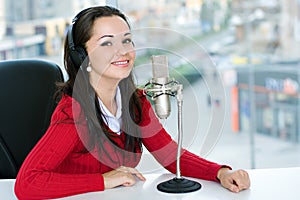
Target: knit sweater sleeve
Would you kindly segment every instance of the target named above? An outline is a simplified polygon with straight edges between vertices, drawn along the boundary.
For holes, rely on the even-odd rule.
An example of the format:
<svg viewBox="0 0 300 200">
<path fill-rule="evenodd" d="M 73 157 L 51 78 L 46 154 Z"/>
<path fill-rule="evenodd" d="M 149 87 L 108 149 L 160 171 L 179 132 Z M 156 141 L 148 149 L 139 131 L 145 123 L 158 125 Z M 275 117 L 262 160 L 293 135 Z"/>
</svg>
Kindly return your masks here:
<svg viewBox="0 0 300 200">
<path fill-rule="evenodd" d="M 142 133 L 143 139 L 143 144 L 161 165 L 169 171 L 176 174 L 176 169 L 177 149 L 178 145 L 165 130 L 157 118 L 152 108 L 150 103 L 146 98 L 142 98 L 143 106 L 143 118 L 141 124 Z M 217 173 L 220 168 L 225 167 L 231 168 L 225 165 L 221 165 L 207 160 L 195 154 L 188 151 L 189 150 L 182 149 L 182 153 L 180 159 L 181 175 L 186 176 L 208 180 L 218 181 L 217 177 Z"/>
<path fill-rule="evenodd" d="M 69 118 L 70 123 L 60 123 L 61 120 L 65 120 L 67 116 L 72 116 L 72 102 L 70 105 L 70 99 L 65 99 L 63 103 L 61 102 L 53 113 L 51 123 L 45 134 L 29 154 L 23 163 L 16 179 L 15 188 L 15 194 L 20 199 L 41 199 L 56 198 L 88 192 L 104 190 L 104 183 L 102 175 L 99 173 L 77 173 L 79 174 L 72 173 L 68 173 L 69 171 L 68 166 L 63 172 L 57 172 L 57 168 L 74 149 L 79 144 L 80 140 L 76 130 L 76 125 L 71 122 L 73 118 Z"/>
</svg>

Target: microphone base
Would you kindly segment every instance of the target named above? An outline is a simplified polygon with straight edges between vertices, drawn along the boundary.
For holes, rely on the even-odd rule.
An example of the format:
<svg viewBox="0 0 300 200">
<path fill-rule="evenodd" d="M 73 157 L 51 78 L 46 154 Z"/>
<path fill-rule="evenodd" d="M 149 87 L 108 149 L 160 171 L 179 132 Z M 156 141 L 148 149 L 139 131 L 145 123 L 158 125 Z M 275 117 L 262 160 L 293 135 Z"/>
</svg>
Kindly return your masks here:
<svg viewBox="0 0 300 200">
<path fill-rule="evenodd" d="M 198 190 L 202 187 L 200 183 L 190 180 L 183 178 L 177 178 L 177 177 L 172 179 L 161 183 L 157 185 L 157 189 L 162 192 L 171 193 L 184 193 L 193 192 Z"/>
</svg>

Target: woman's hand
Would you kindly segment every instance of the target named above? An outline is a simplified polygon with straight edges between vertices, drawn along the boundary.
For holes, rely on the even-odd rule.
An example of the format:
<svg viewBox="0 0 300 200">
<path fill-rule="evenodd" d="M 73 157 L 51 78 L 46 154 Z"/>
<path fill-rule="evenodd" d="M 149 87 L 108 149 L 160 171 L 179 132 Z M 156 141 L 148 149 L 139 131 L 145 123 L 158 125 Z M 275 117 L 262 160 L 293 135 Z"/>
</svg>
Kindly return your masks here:
<svg viewBox="0 0 300 200">
<path fill-rule="evenodd" d="M 135 184 L 136 182 L 136 177 L 141 180 L 144 181 L 146 180 L 144 176 L 137 170 L 134 168 L 127 167 L 123 166 L 109 172 L 103 174 L 104 179 L 104 183 L 105 189 L 113 188 L 119 186 L 131 186 Z"/>
<path fill-rule="evenodd" d="M 231 170 L 228 168 L 221 168 L 218 172 L 217 177 L 220 181 L 221 185 L 226 188 L 233 192 L 239 192 L 242 190 L 248 189 L 250 186 L 250 181 L 248 173 L 246 171 L 239 169 L 241 170 L 234 170 L 236 171 Z"/>
</svg>

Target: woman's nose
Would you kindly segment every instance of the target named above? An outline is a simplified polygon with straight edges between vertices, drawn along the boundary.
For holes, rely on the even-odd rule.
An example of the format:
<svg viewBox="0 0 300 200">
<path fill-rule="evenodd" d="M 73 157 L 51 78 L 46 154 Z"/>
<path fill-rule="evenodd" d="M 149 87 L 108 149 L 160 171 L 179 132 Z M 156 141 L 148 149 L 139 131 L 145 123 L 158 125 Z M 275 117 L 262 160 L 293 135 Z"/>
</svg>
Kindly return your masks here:
<svg viewBox="0 0 300 200">
<path fill-rule="evenodd" d="M 127 55 L 125 54 L 132 52 L 130 51 L 134 51 L 134 48 L 132 44 L 126 44 L 120 43 L 122 44 L 118 44 L 117 47 L 117 53 L 120 55 Z"/>
</svg>

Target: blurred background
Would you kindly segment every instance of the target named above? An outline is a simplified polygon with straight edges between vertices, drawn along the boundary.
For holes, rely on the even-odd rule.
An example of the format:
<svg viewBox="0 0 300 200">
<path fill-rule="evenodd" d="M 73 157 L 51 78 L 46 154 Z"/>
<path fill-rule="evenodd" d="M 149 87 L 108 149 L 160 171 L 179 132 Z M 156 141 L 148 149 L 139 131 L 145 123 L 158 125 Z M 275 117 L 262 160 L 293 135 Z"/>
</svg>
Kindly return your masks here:
<svg viewBox="0 0 300 200">
<path fill-rule="evenodd" d="M 212 69 L 195 70 L 182 62 L 172 62 L 172 67 L 177 69 L 186 79 L 191 80 L 192 93 L 198 101 L 184 104 L 185 114 L 184 127 L 192 126 L 194 122 L 189 116 L 197 103 L 197 113 L 200 117 L 199 127 L 210 124 L 212 109 L 226 109 L 221 135 L 215 138 L 216 142 L 209 152 L 202 155 L 211 160 L 231 165 L 235 168 L 260 168 L 300 166 L 300 103 L 299 99 L 300 69 L 299 63 L 300 55 L 300 0 L 150 0 L 146 1 L 122 0 L 109 1 L 98 0 L 0 0 L 0 60 L 31 58 L 44 59 L 54 62 L 63 67 L 62 51 L 63 43 L 67 28 L 74 16 L 83 8 L 95 5 L 111 5 L 117 7 L 127 15 L 134 29 L 149 27 L 159 27 L 178 32 L 201 46 L 213 64 Z M 176 48 L 188 53 L 201 63 L 201 59 L 197 53 L 198 49 L 177 37 L 169 37 L 160 41 L 165 47 Z M 226 98 L 221 100 L 210 95 L 207 80 L 217 75 L 222 82 Z M 196 153 L 201 154 L 202 137 L 195 136 L 192 143 L 188 148 Z M 138 53 L 137 63 L 143 63 L 145 59 L 150 62 L 149 56 L 153 51 Z M 165 124 L 168 129 L 172 130 L 176 119 L 171 117 Z M 188 103 L 190 95 L 185 95 Z M 185 93 L 189 94 L 189 88 Z"/>
</svg>

